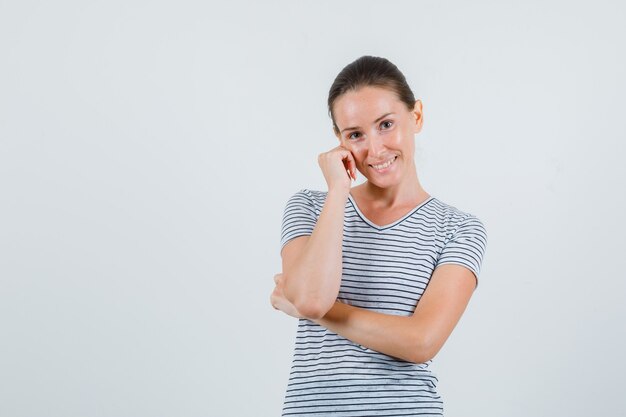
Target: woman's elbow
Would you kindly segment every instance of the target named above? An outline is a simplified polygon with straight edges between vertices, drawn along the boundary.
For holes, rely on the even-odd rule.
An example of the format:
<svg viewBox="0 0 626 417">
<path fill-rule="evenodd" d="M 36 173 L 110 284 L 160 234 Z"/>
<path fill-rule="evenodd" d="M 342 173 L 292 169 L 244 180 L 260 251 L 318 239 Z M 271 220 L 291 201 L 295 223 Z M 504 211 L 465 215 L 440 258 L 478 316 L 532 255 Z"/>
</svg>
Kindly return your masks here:
<svg viewBox="0 0 626 417">
<path fill-rule="evenodd" d="M 413 338 L 411 345 L 410 343 L 411 349 L 411 362 L 419 364 L 420 363 L 424 363 L 434 358 L 437 353 L 439 349 L 433 341 L 426 336 L 422 335 L 418 335 Z"/>
<path fill-rule="evenodd" d="M 313 320 L 321 318 L 328 312 L 333 305 L 336 298 L 332 298 L 327 296 L 323 297 L 310 292 L 304 291 L 301 289 L 297 289 L 289 285 L 290 281 L 288 276 L 285 280 L 284 294 L 287 299 L 297 310 L 305 318 Z"/>
<path fill-rule="evenodd" d="M 294 305 L 298 311 L 306 318 L 312 320 L 316 320 L 321 318 L 325 316 L 332 306 L 334 302 L 330 303 L 326 300 L 322 300 L 315 298 L 305 300 L 296 300 Z"/>
</svg>

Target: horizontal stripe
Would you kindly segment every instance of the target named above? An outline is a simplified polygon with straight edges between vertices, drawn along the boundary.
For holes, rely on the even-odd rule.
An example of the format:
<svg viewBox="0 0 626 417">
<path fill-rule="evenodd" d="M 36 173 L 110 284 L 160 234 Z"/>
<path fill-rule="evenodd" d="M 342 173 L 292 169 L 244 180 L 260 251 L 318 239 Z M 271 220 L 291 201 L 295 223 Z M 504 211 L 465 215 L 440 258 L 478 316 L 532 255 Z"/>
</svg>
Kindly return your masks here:
<svg viewBox="0 0 626 417">
<path fill-rule="evenodd" d="M 384 226 L 376 225 L 364 216 L 350 195 L 344 210 L 342 253 L 342 278 L 338 299 L 344 303 L 382 313 L 406 316 L 412 315 L 436 267 L 445 264 L 458 264 L 470 269 L 478 279 L 487 241 L 487 235 L 484 225 L 477 217 L 431 197 L 397 220 Z M 296 333 L 291 370 L 286 389 L 282 415 L 349 416 L 387 415 L 392 416 L 442 416 L 443 402 L 437 391 L 437 376 L 430 368 L 431 360 L 418 364 L 402 360 L 357 344 L 307 319 L 299 319 Z M 326 199 L 326 192 L 303 189 L 294 194 L 287 202 L 283 215 L 280 244 L 281 250 L 291 239 L 312 234 Z"/>
</svg>

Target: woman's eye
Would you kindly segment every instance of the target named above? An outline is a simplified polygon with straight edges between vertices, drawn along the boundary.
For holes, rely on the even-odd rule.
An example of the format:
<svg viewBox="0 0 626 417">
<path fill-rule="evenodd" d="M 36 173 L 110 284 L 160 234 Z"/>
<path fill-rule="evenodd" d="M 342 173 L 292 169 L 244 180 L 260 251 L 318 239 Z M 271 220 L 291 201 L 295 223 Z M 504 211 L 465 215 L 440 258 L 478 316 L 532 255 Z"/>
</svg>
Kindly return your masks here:
<svg viewBox="0 0 626 417">
<path fill-rule="evenodd" d="M 359 137 L 354 135 L 360 135 L 360 133 L 358 132 L 355 132 L 351 133 L 348 137 L 348 139 L 357 139 L 355 138 Z"/>
<path fill-rule="evenodd" d="M 385 128 L 386 129 L 390 128 L 393 124 L 393 122 L 389 121 L 384 121 L 381 123 L 381 127 Z"/>
</svg>

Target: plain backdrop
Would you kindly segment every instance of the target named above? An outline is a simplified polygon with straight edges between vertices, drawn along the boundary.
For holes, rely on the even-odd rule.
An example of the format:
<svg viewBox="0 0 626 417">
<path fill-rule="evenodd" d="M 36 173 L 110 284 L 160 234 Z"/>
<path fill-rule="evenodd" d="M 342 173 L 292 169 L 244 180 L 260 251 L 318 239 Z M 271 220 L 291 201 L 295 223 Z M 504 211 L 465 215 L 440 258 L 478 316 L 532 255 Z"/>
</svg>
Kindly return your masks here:
<svg viewBox="0 0 626 417">
<path fill-rule="evenodd" d="M 626 8 L 623 2 L 537 1 L 308 1 L 220 2 L 194 1 L 0 1 L 0 416 L 43 416 L 280 416 L 291 363 L 297 321 L 273 309 L 269 302 L 274 274 L 280 272 L 279 240 L 282 215 L 287 199 L 300 188 L 327 189 L 316 156 L 336 145 L 326 107 L 327 92 L 338 71 L 363 54 L 387 57 L 401 69 L 424 106 L 424 128 L 416 138 L 416 164 L 421 183 L 432 196 L 483 219 L 489 235 L 479 286 L 458 326 L 433 362 L 447 417 L 558 416 L 617 415 L 624 412 L 625 282 L 623 270 L 625 193 L 625 140 Z"/>
</svg>

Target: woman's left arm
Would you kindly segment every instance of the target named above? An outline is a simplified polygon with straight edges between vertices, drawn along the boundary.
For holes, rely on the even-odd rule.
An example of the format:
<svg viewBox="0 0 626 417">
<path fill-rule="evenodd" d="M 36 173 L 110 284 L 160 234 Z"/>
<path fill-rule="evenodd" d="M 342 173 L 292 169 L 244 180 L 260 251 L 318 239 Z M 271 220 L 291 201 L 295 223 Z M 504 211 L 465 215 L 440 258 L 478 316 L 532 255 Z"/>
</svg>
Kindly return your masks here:
<svg viewBox="0 0 626 417">
<path fill-rule="evenodd" d="M 412 316 L 401 316 L 384 314 L 363 308 L 356 307 L 337 301 L 324 317 L 313 321 L 354 342 L 371 349 L 409 362 L 422 363 L 433 358 L 439 351 L 460 319 L 476 286 L 476 279 L 473 272 L 464 266 L 453 264 L 444 264 L 435 269 L 427 286 L 418 303 Z"/>
</svg>

